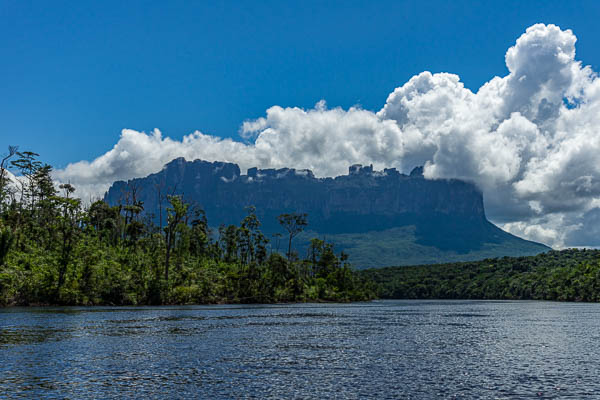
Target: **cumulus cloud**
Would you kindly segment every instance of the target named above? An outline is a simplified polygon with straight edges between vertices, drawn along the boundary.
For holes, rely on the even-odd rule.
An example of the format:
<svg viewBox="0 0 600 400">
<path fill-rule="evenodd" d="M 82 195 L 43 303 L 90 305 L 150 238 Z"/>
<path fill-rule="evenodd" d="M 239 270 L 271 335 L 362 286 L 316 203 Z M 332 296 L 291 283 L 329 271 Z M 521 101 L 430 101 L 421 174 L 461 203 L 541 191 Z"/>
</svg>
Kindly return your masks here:
<svg viewBox="0 0 600 400">
<path fill-rule="evenodd" d="M 236 162 L 246 168 L 256 165 L 253 147 L 230 139 L 224 139 L 204 134 L 198 131 L 184 137 L 180 142 L 163 136 L 157 128 L 149 134 L 128 129 L 124 129 L 118 142 L 111 150 L 92 161 L 81 161 L 70 164 L 64 169 L 55 171 L 54 175 L 59 181 L 72 183 L 77 189 L 77 194 L 85 200 L 101 198 L 112 183 L 118 180 L 125 180 L 137 177 L 142 177 L 160 171 L 165 164 L 178 157 L 184 157 L 189 160 L 202 159 L 213 161 L 223 161 Z"/>
<path fill-rule="evenodd" d="M 20 191 L 23 178 L 16 176 L 7 169 L 4 169 L 3 182 L 6 185 L 4 195 L 8 197 L 10 200 L 13 196 L 18 198 Z"/>
<path fill-rule="evenodd" d="M 14 174 L 12 174 L 10 170 L 6 169 L 4 171 L 4 179 L 6 179 L 11 182 L 15 182 L 16 180 L 16 178 Z"/>
<path fill-rule="evenodd" d="M 600 82 L 595 72 L 575 59 L 576 35 L 553 25 L 536 24 L 527 29 L 506 52 L 505 59 L 508 72 L 505 76 L 493 77 L 475 92 L 465 88 L 457 74 L 423 72 L 391 92 L 380 110 L 328 108 L 323 100 L 312 109 L 272 106 L 264 117 L 243 122 L 239 134 L 249 142 L 244 143 L 195 132 L 178 141 L 163 137 L 158 130 L 148 134 L 126 129 L 113 149 L 91 162 L 81 161 L 55 173 L 58 179 L 80 186 L 80 193 L 101 195 L 113 181 L 146 175 L 160 170 L 165 163 L 176 157 L 236 162 L 244 169 L 253 166 L 310 168 L 318 176 L 332 176 L 345 173 L 349 165 L 355 163 L 372 163 L 376 168 L 396 167 L 406 172 L 419 165 L 425 165 L 424 174 L 429 179 L 458 178 L 475 182 L 483 191 L 488 215 L 492 220 L 513 233 L 558 247 L 572 245 L 600 245 L 600 236 L 587 234 L 598 230 L 593 225 L 600 214 Z"/>
<path fill-rule="evenodd" d="M 18 184 L 18 178 L 12 173 L 7 169 L 4 169 L 4 173 L 3 178 L 7 185 L 13 188 Z"/>
</svg>

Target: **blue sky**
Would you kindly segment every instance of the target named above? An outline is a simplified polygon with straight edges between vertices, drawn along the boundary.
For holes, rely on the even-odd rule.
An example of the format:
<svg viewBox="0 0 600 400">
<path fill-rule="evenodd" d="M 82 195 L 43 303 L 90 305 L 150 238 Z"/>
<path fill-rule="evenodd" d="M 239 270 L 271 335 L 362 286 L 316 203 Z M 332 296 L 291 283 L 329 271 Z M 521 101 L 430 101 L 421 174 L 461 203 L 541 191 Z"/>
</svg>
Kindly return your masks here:
<svg viewBox="0 0 600 400">
<path fill-rule="evenodd" d="M 577 34 L 577 58 L 597 71 L 600 64 L 599 2 L 529 1 L 476 2 L 472 1 L 363 1 L 324 2 L 320 1 L 179 2 L 171 1 L 39 2 L 0 0 L 0 114 L 3 146 L 12 144 L 41 153 L 43 159 L 59 168 L 82 159 L 93 159 L 113 147 L 124 127 L 146 132 L 159 127 L 164 135 L 177 139 L 197 129 L 216 136 L 235 138 L 243 120 L 259 118 L 271 105 L 310 107 L 323 98 L 330 107 L 359 105 L 369 110 L 380 110 L 390 92 L 423 70 L 458 73 L 467 87 L 476 90 L 493 76 L 507 74 L 503 55 L 528 26 L 538 22 L 553 23 Z"/>
</svg>

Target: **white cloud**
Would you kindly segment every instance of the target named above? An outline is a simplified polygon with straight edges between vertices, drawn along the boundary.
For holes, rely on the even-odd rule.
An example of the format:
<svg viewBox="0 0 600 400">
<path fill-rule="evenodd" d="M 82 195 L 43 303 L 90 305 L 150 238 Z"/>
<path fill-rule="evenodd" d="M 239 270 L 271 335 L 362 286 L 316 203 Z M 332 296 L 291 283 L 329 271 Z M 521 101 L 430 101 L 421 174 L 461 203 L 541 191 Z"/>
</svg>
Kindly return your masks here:
<svg viewBox="0 0 600 400">
<path fill-rule="evenodd" d="M 77 189 L 76 193 L 85 200 L 100 198 L 114 181 L 130 179 L 134 177 L 142 177 L 160 171 L 165 164 L 177 157 L 184 157 L 190 161 L 199 158 L 211 161 L 223 161 L 236 162 L 245 168 L 251 167 L 256 164 L 253 147 L 230 139 L 222 139 L 212 136 L 203 134 L 198 131 L 184 137 L 181 141 L 173 140 L 167 137 L 163 137 L 158 129 L 149 134 L 128 129 L 124 129 L 117 144 L 109 151 L 91 162 L 85 161 L 70 164 L 64 169 L 55 171 L 54 175 L 59 181 L 72 183 Z"/>
<path fill-rule="evenodd" d="M 592 70 L 575 59 L 575 34 L 553 25 L 536 24 L 528 29 L 506 53 L 507 75 L 491 79 L 475 92 L 465 88 L 457 74 L 423 72 L 396 89 L 389 95 L 381 110 L 375 112 L 355 107 L 345 110 L 338 108 L 328 109 L 323 100 L 312 109 L 270 107 L 264 117 L 243 122 L 239 134 L 252 143 L 243 143 L 195 132 L 178 141 L 163 137 L 157 130 L 149 134 L 125 129 L 114 149 L 91 162 L 81 161 L 55 173 L 61 181 L 70 181 L 80 188 L 80 195 L 102 194 L 114 180 L 143 176 L 161 169 L 165 163 L 176 157 L 236 162 L 244 169 L 253 166 L 310 168 L 318 176 L 329 176 L 346 173 L 348 165 L 355 163 L 373 163 L 376 168 L 396 167 L 406 172 L 418 165 L 424 165 L 427 178 L 460 178 L 475 182 L 483 191 L 489 217 L 511 232 L 556 246 L 576 244 L 600 245 L 600 238 L 582 234 L 590 228 L 588 221 L 596 221 L 600 204 L 600 82 Z"/>
<path fill-rule="evenodd" d="M 8 169 L 4 169 L 4 179 L 6 179 L 11 182 L 16 182 L 16 178 L 14 174 L 11 173 Z"/>
<path fill-rule="evenodd" d="M 19 194 L 22 187 L 23 179 L 22 177 L 17 177 L 6 168 L 4 171 L 4 177 L 3 175 L 5 186 L 5 190 L 4 195 L 8 197 L 8 199 L 12 199 L 13 197 L 20 198 Z"/>
<path fill-rule="evenodd" d="M 3 177 L 6 183 L 6 184 L 9 188 L 16 189 L 16 188 L 18 184 L 18 178 L 7 169 L 4 169 L 4 175 Z"/>
</svg>

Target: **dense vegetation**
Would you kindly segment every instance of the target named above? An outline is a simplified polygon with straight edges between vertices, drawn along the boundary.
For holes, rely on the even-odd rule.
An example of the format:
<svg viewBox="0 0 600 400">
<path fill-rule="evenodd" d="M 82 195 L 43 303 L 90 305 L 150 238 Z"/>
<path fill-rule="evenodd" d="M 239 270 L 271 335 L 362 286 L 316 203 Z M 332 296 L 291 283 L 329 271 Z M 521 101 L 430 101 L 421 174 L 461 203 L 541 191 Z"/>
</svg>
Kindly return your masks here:
<svg viewBox="0 0 600 400">
<path fill-rule="evenodd" d="M 383 298 L 406 299 L 525 299 L 571 301 L 600 301 L 600 250 L 584 250 L 570 249 L 561 251 L 552 251 L 535 256 L 523 257 L 507 257 L 471 262 L 405 267 L 394 267 L 366 270 L 361 272 L 365 278 L 374 280 L 379 286 L 379 295 Z"/>
<path fill-rule="evenodd" d="M 344 253 L 336 254 L 332 244 L 316 238 L 311 238 L 302 258 L 294 248 L 294 241 L 307 240 L 307 216 L 303 214 L 282 214 L 278 218 L 282 233 L 274 236 L 277 245 L 272 246 L 260 229 L 261 224 L 253 207 L 248 207 L 241 223 L 211 229 L 202 209 L 177 195 L 160 195 L 166 207 L 158 216 L 146 213 L 134 186 L 128 188 L 120 205 L 112 206 L 100 200 L 85 206 L 75 195 L 75 188 L 69 184 L 56 185 L 51 178 L 52 168 L 38 161 L 37 154 L 9 148 L 9 153 L 0 160 L 0 305 L 55 304 L 84 305 L 107 304 L 122 305 L 131 304 L 250 303 L 309 301 L 344 301 L 367 300 L 375 297 L 415 299 L 530 299 L 576 301 L 600 301 L 600 250 L 575 250 L 553 251 L 535 256 L 494 258 L 481 261 L 364 270 L 358 273 L 352 270 Z M 8 178 L 9 165 L 20 177 L 15 183 Z"/>
<path fill-rule="evenodd" d="M 122 204 L 113 207 L 101 200 L 84 207 L 70 184 L 55 185 L 51 177 L 52 168 L 38 161 L 38 155 L 31 152 L 19 152 L 12 146 L 0 164 L 0 305 L 55 304 L 84 305 L 109 304 L 174 304 L 240 302 L 342 301 L 365 300 L 373 298 L 373 289 L 352 271 L 344 254 L 337 256 L 332 245 L 318 239 L 312 239 L 306 257 L 300 258 L 293 248 L 293 240 L 307 225 L 306 214 L 284 214 L 279 217 L 287 250 L 285 256 L 270 249 L 269 240 L 260 232 L 260 223 L 252 207 L 248 208 L 246 217 L 237 225 L 221 226 L 215 233 L 211 230 L 202 209 L 185 201 L 181 196 L 162 196 L 167 208 L 164 216 L 146 215 L 143 202 L 137 200 L 135 187 L 130 188 Z M 7 167 L 12 167 L 20 178 L 16 182 L 10 182 Z"/>
</svg>

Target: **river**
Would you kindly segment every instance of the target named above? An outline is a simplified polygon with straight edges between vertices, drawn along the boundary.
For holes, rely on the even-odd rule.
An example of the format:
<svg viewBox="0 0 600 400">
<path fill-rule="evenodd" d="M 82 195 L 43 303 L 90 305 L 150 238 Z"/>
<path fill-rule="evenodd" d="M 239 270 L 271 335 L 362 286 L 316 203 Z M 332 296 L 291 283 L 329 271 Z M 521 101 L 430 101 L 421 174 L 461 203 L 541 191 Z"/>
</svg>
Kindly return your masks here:
<svg viewBox="0 0 600 400">
<path fill-rule="evenodd" d="M 378 399 L 581 398 L 600 395 L 600 304 L 586 304 L 515 301 L 376 301 L 372 303 L 161 307 L 58 307 L 0 309 L 0 398 L 116 398 L 203 398 L 207 399 L 262 398 L 373 398 Z"/>
</svg>

